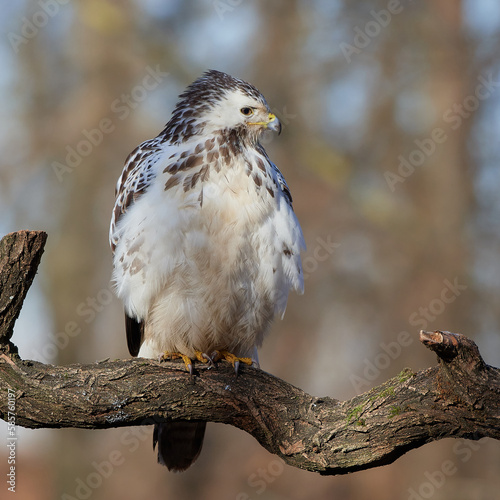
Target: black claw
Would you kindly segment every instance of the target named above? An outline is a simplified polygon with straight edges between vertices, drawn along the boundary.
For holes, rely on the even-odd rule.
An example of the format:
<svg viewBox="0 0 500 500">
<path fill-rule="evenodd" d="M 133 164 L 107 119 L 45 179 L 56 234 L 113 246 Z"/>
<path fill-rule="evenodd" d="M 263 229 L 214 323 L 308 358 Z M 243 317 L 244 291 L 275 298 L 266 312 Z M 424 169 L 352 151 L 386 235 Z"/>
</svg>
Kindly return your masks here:
<svg viewBox="0 0 500 500">
<path fill-rule="evenodd" d="M 209 356 L 210 359 L 212 363 L 212 366 L 216 369 L 218 369 L 217 362 L 216 364 L 215 360 L 218 355 L 218 351 L 214 350 Z"/>
<path fill-rule="evenodd" d="M 238 374 L 240 362 L 237 359 L 237 362 L 236 360 L 234 364 L 235 374 L 237 378 Z"/>
<path fill-rule="evenodd" d="M 207 360 L 207 362 L 210 368 L 216 368 L 213 358 L 209 355 L 205 353 L 202 353 L 202 357 Z"/>
</svg>

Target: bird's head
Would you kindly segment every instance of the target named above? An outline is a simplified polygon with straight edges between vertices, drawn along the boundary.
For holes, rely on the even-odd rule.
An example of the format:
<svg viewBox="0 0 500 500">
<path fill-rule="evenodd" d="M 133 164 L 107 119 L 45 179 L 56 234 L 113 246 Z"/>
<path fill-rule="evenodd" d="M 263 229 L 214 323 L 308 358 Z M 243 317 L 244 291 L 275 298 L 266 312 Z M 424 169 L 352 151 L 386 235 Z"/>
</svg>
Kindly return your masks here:
<svg viewBox="0 0 500 500">
<path fill-rule="evenodd" d="M 236 132 L 242 139 L 257 142 L 262 132 L 267 129 L 280 133 L 281 125 L 278 119 L 270 110 L 266 101 L 260 92 L 252 85 L 225 73 L 214 70 L 209 70 L 201 77 L 195 81 L 180 95 L 180 99 L 165 130 L 172 142 L 183 142 L 197 135 L 205 136 L 216 133 L 229 133 Z"/>
</svg>

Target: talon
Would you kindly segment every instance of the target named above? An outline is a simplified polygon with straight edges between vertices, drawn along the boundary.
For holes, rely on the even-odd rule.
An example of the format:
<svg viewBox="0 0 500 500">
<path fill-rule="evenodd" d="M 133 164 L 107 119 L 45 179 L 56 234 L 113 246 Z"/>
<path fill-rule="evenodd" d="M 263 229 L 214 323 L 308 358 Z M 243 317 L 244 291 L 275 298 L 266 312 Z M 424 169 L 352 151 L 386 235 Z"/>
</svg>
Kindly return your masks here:
<svg viewBox="0 0 500 500">
<path fill-rule="evenodd" d="M 247 357 L 239 357 L 225 350 L 216 351 L 216 359 L 213 361 L 217 361 L 221 359 L 224 359 L 232 364 L 235 370 L 236 375 L 238 375 L 239 367 L 241 362 L 250 366 L 253 364 L 252 359 Z"/>
<path fill-rule="evenodd" d="M 210 360 L 211 366 L 212 367 L 217 370 L 218 369 L 217 362 L 220 358 L 219 355 L 219 351 L 215 350 L 208 355 L 208 356 Z"/>
<path fill-rule="evenodd" d="M 178 359 L 182 359 L 185 365 L 187 370 L 190 374 L 191 375 L 193 375 L 193 367 L 192 360 L 188 356 L 178 352 L 164 352 L 163 354 L 159 356 L 159 361 L 162 362 L 160 361 L 171 359 L 171 360 Z"/>
<path fill-rule="evenodd" d="M 211 356 L 203 352 L 199 351 L 195 351 L 195 359 L 205 364 L 207 364 L 208 363 L 210 367 L 214 367 L 215 366 L 213 360 Z"/>
<path fill-rule="evenodd" d="M 231 363 L 235 371 L 236 377 L 239 372 L 240 362 L 252 366 L 253 364 L 253 359 L 246 357 L 239 357 L 225 350 L 216 350 L 209 355 L 200 351 L 195 351 L 195 357 L 194 359 L 202 363 L 207 364 L 211 367 L 217 368 L 216 362 L 223 359 Z M 193 360 L 187 355 L 177 352 L 165 352 L 158 357 L 158 361 L 169 360 L 182 359 L 188 372 L 193 376 Z"/>
</svg>

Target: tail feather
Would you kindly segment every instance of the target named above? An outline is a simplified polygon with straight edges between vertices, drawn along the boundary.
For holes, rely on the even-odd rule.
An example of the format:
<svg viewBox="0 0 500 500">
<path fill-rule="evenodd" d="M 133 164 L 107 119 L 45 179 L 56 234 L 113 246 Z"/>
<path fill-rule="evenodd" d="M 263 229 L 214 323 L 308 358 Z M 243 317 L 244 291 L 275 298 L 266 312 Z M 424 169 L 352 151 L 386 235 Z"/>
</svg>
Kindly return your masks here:
<svg viewBox="0 0 500 500">
<path fill-rule="evenodd" d="M 154 425 L 153 448 L 158 444 L 158 462 L 167 467 L 170 471 L 179 472 L 186 470 L 198 457 L 202 448 L 206 425 L 206 421 L 172 421 Z"/>
</svg>

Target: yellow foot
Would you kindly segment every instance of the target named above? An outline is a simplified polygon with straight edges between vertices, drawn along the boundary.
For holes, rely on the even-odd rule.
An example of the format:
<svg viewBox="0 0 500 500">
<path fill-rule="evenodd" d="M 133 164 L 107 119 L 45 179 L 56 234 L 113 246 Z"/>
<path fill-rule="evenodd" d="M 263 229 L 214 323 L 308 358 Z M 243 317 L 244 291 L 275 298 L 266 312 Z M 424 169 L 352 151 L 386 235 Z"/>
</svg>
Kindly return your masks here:
<svg viewBox="0 0 500 500">
<path fill-rule="evenodd" d="M 224 359 L 232 364 L 235 370 L 236 376 L 238 373 L 240 362 L 251 366 L 253 363 L 252 359 L 247 357 L 239 357 L 225 350 L 216 350 L 212 359 L 215 362 L 221 359 Z"/>
<path fill-rule="evenodd" d="M 183 354 L 178 352 L 169 352 L 165 351 L 159 358 L 159 361 L 168 360 L 182 359 L 189 373 L 192 374 L 193 372 L 193 367 L 191 358 L 186 355 Z"/>
<path fill-rule="evenodd" d="M 188 372 L 192 375 L 193 373 L 193 360 L 188 356 L 184 354 L 177 352 L 165 352 L 159 357 L 159 361 L 166 360 L 182 359 L 185 365 Z M 199 351 L 195 351 L 195 359 L 203 363 L 210 363 L 212 366 L 213 364 L 212 358 L 206 354 Z"/>
</svg>

